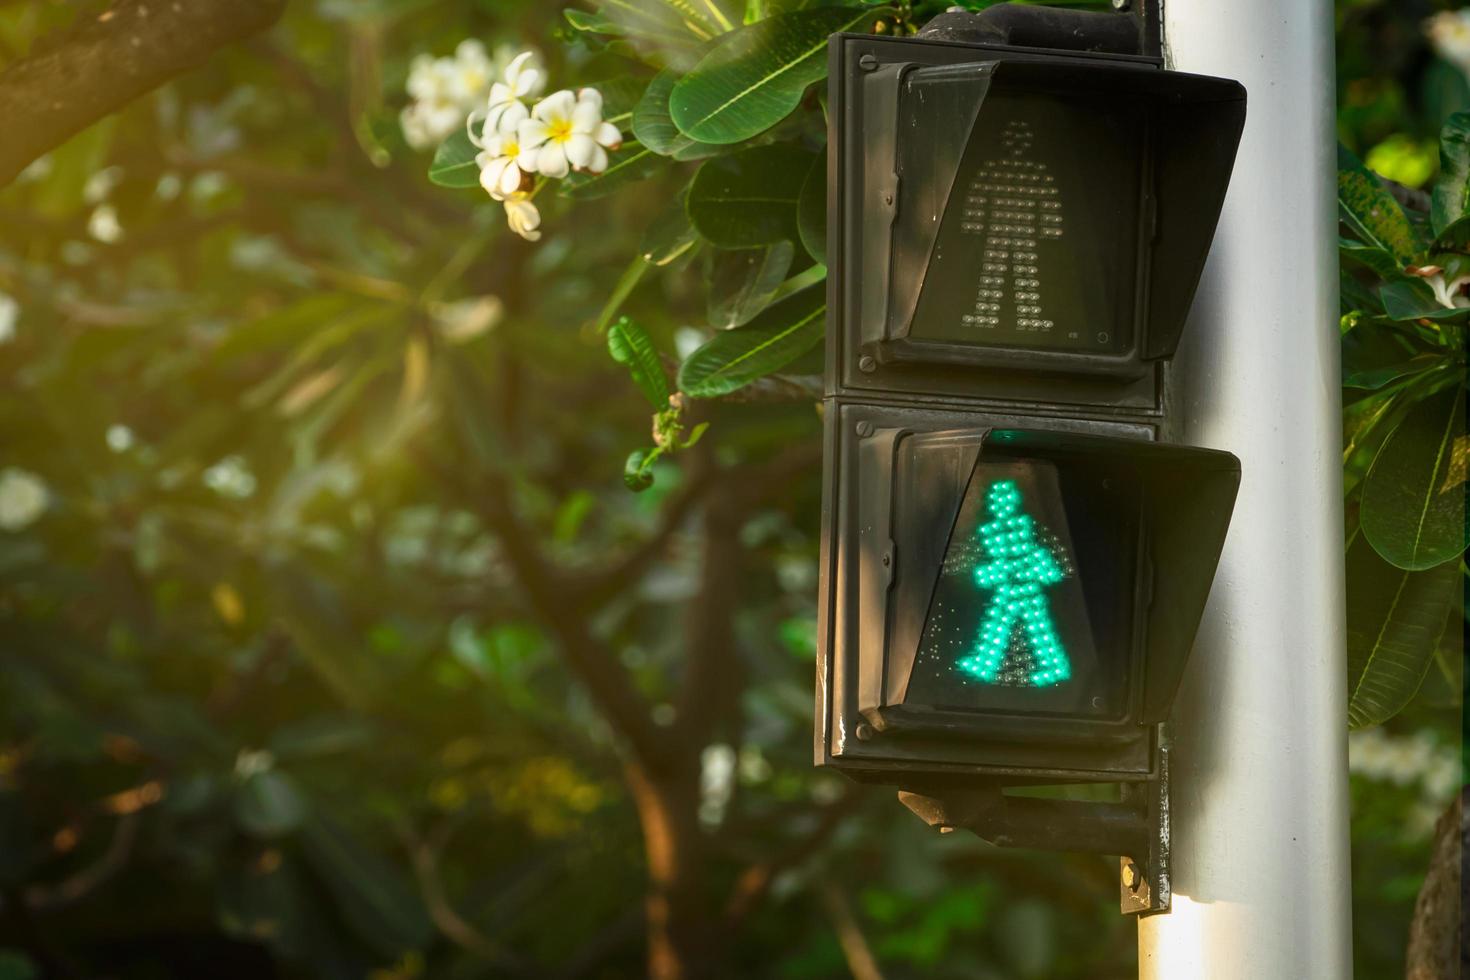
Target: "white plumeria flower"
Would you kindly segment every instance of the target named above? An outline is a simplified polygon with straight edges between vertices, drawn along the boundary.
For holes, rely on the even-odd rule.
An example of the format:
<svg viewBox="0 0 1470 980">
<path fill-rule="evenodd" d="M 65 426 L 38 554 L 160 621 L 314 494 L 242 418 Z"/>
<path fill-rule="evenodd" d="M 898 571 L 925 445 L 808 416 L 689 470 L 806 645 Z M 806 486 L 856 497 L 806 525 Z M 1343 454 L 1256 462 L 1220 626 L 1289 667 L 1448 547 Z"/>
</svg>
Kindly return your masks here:
<svg viewBox="0 0 1470 980">
<path fill-rule="evenodd" d="M 482 98 L 493 74 L 493 64 L 483 44 L 479 40 L 467 39 L 458 45 L 453 59 L 450 63 L 446 85 L 450 97 L 460 104 L 471 103 Z"/>
<path fill-rule="evenodd" d="M 493 199 L 505 200 L 522 189 L 522 184 L 529 175 L 519 166 L 518 161 L 521 151 L 517 136 L 513 131 L 497 133 L 480 144 L 483 148 L 476 158 L 476 163 L 480 170 L 480 183 Z"/>
<path fill-rule="evenodd" d="M 599 173 L 608 166 L 607 149 L 617 149 L 621 142 L 621 134 L 615 126 L 602 120 L 602 97 L 595 89 L 585 88 L 574 93 L 570 90 L 561 90 L 540 101 L 532 111 L 531 118 L 520 124 L 518 130 L 521 146 L 520 166 L 524 170 L 533 170 L 549 177 L 565 177 L 571 168 Z"/>
<path fill-rule="evenodd" d="M 1463 274 L 1447 280 L 1445 268 L 1435 265 L 1420 267 L 1408 267 L 1405 271 L 1409 274 L 1423 278 L 1434 294 L 1436 300 L 1442 306 L 1448 309 L 1461 309 L 1470 308 L 1470 297 L 1465 294 L 1464 289 L 1470 282 L 1470 273 Z"/>
<path fill-rule="evenodd" d="M 507 66 L 501 80 L 491 86 L 485 110 L 471 113 L 468 123 L 473 141 L 475 123 L 483 123 L 482 132 L 496 133 L 515 128 L 530 115 L 524 100 L 540 93 L 545 85 L 545 74 L 534 64 L 535 52 L 528 50 L 516 56 Z"/>
<path fill-rule="evenodd" d="M 533 203 L 523 195 L 518 194 L 504 201 L 508 225 L 513 232 L 529 241 L 537 241 L 542 236 L 539 227 L 541 218 L 539 211 Z"/>
<path fill-rule="evenodd" d="M 49 495 L 47 485 L 40 477 L 24 469 L 10 467 L 0 472 L 0 530 L 19 531 L 35 522 L 46 509 Z"/>
<path fill-rule="evenodd" d="M 1470 78 L 1470 10 L 1440 12 L 1425 22 L 1426 33 L 1440 56 L 1456 66 Z"/>
</svg>

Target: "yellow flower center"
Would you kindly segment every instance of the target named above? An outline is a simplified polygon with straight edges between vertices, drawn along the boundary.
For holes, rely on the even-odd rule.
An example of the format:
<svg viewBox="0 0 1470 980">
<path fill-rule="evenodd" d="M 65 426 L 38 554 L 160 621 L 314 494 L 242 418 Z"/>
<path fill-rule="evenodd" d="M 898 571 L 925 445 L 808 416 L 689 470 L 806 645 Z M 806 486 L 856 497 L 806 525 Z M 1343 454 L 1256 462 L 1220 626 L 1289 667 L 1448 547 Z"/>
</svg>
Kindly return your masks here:
<svg viewBox="0 0 1470 980">
<path fill-rule="evenodd" d="M 551 122 L 548 126 L 548 137 L 551 141 L 562 143 L 567 142 L 572 134 L 572 124 L 570 119 L 561 119 Z"/>
</svg>

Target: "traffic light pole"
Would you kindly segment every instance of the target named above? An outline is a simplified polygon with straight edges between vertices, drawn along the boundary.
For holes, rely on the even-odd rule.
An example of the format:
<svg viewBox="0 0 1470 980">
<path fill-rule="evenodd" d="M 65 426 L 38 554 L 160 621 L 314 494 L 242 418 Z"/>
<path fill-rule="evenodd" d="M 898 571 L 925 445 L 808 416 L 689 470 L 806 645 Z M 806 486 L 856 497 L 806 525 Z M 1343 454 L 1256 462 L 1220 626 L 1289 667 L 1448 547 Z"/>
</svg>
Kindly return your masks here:
<svg viewBox="0 0 1470 980">
<path fill-rule="evenodd" d="M 1333 14 L 1329 0 L 1167 0 L 1163 15 L 1170 68 L 1239 78 L 1251 97 L 1232 183 L 1193 315 L 1175 364 L 1184 441 L 1234 452 L 1242 462 L 1243 480 L 1212 596 L 1173 714 L 1173 911 L 1139 922 L 1140 977 L 1146 980 L 1301 980 L 1351 977 L 1346 742 L 1334 131 Z"/>
</svg>

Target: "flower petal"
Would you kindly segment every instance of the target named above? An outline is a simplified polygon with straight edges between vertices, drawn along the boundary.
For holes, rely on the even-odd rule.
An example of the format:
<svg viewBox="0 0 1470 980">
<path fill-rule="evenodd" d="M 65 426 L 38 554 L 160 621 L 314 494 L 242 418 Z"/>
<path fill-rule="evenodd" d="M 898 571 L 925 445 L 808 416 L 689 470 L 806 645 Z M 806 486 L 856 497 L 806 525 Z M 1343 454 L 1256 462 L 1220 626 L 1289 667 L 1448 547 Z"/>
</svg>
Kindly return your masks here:
<svg viewBox="0 0 1470 980">
<path fill-rule="evenodd" d="M 549 137 L 549 131 L 547 125 L 539 119 L 533 118 L 522 121 L 517 128 L 517 138 L 522 147 L 526 149 L 536 148 L 547 141 Z"/>
<path fill-rule="evenodd" d="M 590 105 L 595 107 L 600 114 L 603 106 L 603 97 L 599 90 L 589 87 L 585 87 L 577 91 L 576 96 L 579 105 Z"/>
<path fill-rule="evenodd" d="M 466 132 L 470 142 L 478 148 L 484 148 L 486 144 L 483 138 L 484 128 L 480 125 L 485 119 L 486 110 L 476 109 L 470 112 L 465 121 Z"/>
<path fill-rule="evenodd" d="M 530 95 L 541 87 L 542 83 L 541 72 L 532 68 L 521 71 L 516 77 L 513 84 L 516 95 L 520 97 L 525 97 Z"/>
<path fill-rule="evenodd" d="M 588 170 L 593 173 L 602 173 L 607 169 L 609 162 L 607 151 L 602 146 L 594 144 L 592 158 L 588 166 Z"/>
<path fill-rule="evenodd" d="M 529 116 L 529 111 L 521 101 L 517 100 L 509 103 L 505 106 L 493 130 L 507 134 L 515 133 L 520 123 L 527 120 Z"/>
<path fill-rule="evenodd" d="M 622 137 L 618 128 L 612 124 L 604 122 L 599 125 L 593 135 L 596 142 L 605 147 L 615 150 L 622 142 Z"/>
<path fill-rule="evenodd" d="M 555 120 L 564 120 L 569 118 L 576 104 L 575 98 L 571 90 L 559 90 L 541 100 L 532 110 L 532 114 L 535 118 L 549 122 Z"/>
<path fill-rule="evenodd" d="M 553 141 L 543 144 L 537 152 L 536 165 L 536 170 L 543 175 L 556 178 L 565 177 L 569 171 L 568 160 L 562 144 Z"/>
<path fill-rule="evenodd" d="M 507 197 L 519 190 L 522 180 L 522 171 L 516 162 L 507 159 L 506 164 L 502 170 L 498 186 L 502 194 Z"/>
<path fill-rule="evenodd" d="M 574 132 L 565 142 L 565 154 L 571 165 L 579 169 L 586 168 L 593 159 L 593 151 L 599 148 L 588 134 Z"/>
<path fill-rule="evenodd" d="M 601 105 L 586 101 L 577 101 L 571 116 L 572 128 L 574 132 L 590 134 L 601 124 Z"/>
<path fill-rule="evenodd" d="M 480 184 L 492 198 L 500 199 L 505 196 L 500 190 L 504 172 L 514 164 L 507 158 L 500 157 L 490 160 L 482 169 L 480 175 Z"/>
</svg>

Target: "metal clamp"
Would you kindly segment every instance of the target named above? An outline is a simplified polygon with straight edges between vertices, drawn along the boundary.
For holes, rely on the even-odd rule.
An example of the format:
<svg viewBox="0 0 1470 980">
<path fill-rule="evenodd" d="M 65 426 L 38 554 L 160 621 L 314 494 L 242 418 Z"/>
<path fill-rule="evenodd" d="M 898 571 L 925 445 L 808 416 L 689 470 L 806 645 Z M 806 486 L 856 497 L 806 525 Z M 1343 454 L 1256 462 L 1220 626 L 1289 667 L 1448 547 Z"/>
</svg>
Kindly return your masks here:
<svg viewBox="0 0 1470 980">
<path fill-rule="evenodd" d="M 1159 748 L 1154 776 L 1145 782 L 1125 784 L 1121 803 L 1105 803 L 1039 799 L 1004 795 L 1001 784 L 985 783 L 971 788 L 923 787 L 921 791 L 900 790 L 900 801 L 931 826 L 943 832 L 965 829 L 998 846 L 1120 855 L 1120 912 L 1142 915 L 1168 912 L 1171 904 L 1169 820 L 1169 757 L 1167 748 Z"/>
</svg>

